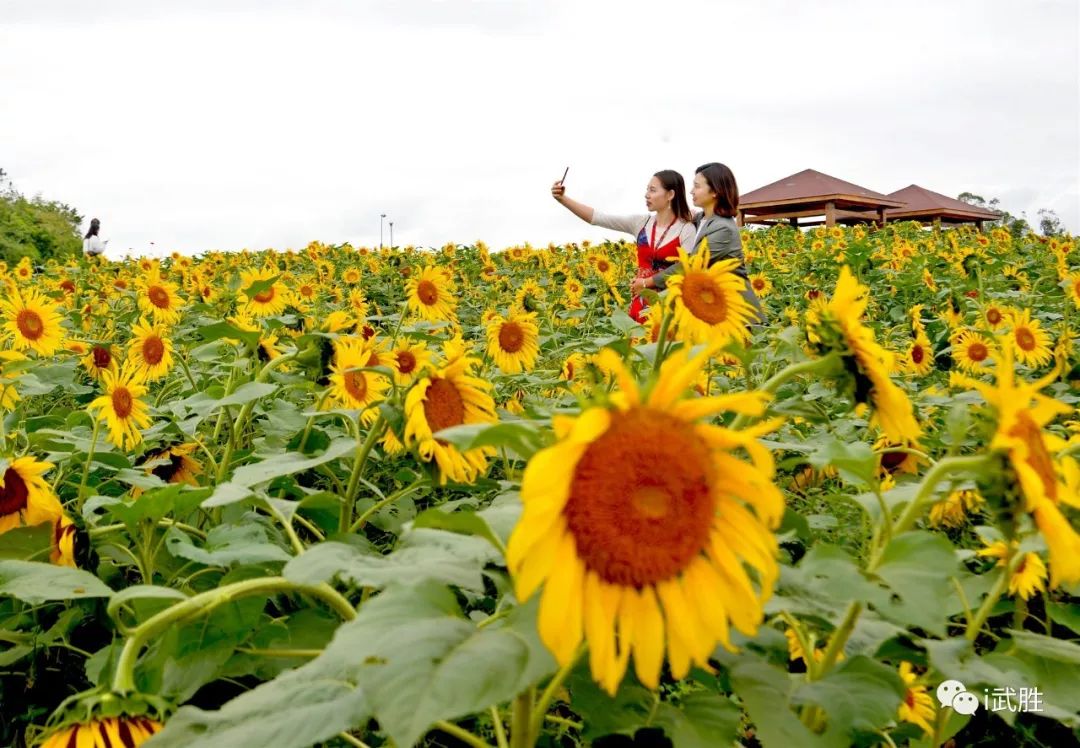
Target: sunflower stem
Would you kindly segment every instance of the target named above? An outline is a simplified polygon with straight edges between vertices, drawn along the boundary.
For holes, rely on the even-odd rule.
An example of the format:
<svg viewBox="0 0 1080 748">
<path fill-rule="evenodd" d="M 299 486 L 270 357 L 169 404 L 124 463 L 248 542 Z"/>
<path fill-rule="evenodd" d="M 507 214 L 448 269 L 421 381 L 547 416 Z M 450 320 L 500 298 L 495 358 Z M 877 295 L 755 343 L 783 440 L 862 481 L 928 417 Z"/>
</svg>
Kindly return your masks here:
<svg viewBox="0 0 1080 748">
<path fill-rule="evenodd" d="M 506 734 L 502 719 L 497 706 L 493 705 L 489 709 L 492 720 L 498 748 L 509 748 Z"/>
<path fill-rule="evenodd" d="M 343 499 L 339 520 L 339 531 L 346 532 L 351 524 L 359 482 L 361 476 L 369 454 L 375 442 L 382 434 L 387 423 L 384 417 L 380 414 L 370 430 L 364 442 L 359 444 L 351 475 Z"/>
<path fill-rule="evenodd" d="M 101 422 L 95 418 L 92 433 L 91 439 L 83 472 L 81 479 L 77 497 L 81 507 L 81 502 L 85 500 L 85 494 L 92 461 L 100 431 L 100 426 Z"/>
<path fill-rule="evenodd" d="M 559 669 L 549 682 L 541 694 L 533 709 L 529 722 L 529 730 L 533 743 L 538 738 L 543 720 L 548 708 L 572 670 L 585 652 L 585 645 L 581 644 L 570 659 Z"/>
<path fill-rule="evenodd" d="M 665 306 L 664 313 L 658 335 L 656 351 L 653 366 L 653 373 L 659 372 L 659 370 L 664 358 L 667 340 L 667 334 L 673 315 L 669 306 Z"/>
<path fill-rule="evenodd" d="M 205 615 L 220 606 L 242 597 L 253 595 L 297 592 L 310 595 L 323 601 L 345 620 L 353 620 L 356 616 L 356 611 L 347 599 L 327 584 L 311 585 L 298 584 L 282 577 L 261 577 L 231 584 L 201 593 L 169 607 L 148 619 L 134 629 L 126 640 L 116 665 L 116 669 L 112 682 L 112 690 L 116 693 L 125 694 L 135 690 L 134 671 L 139 654 L 147 642 L 173 625 Z"/>
<path fill-rule="evenodd" d="M 535 692 L 534 687 L 530 687 L 515 697 L 512 708 L 511 731 L 511 748 L 534 748 L 535 740 L 531 730 L 533 703 Z"/>
<path fill-rule="evenodd" d="M 921 514 L 928 500 L 933 494 L 935 488 L 947 475 L 960 472 L 977 472 L 988 466 L 993 459 L 991 455 L 979 454 L 981 455 L 947 457 L 937 462 L 925 475 L 917 493 L 893 526 L 891 533 L 895 536 L 907 531 Z M 876 558 L 871 565 L 876 567 Z"/>
<path fill-rule="evenodd" d="M 437 729 L 448 734 L 474 748 L 491 748 L 490 744 L 474 734 L 450 722 L 444 720 L 440 720 L 435 722 L 433 726 Z"/>
<path fill-rule="evenodd" d="M 971 642 L 975 641 L 994 607 L 1005 591 L 1017 561 L 1022 557 L 1013 547 L 1009 546 L 1008 554 L 1003 561 L 1003 567 L 1000 575 L 965 630 L 965 638 Z"/>
<path fill-rule="evenodd" d="M 836 352 L 830 352 L 827 356 L 797 363 L 790 364 L 770 378 L 759 387 L 757 391 L 773 394 L 784 384 L 795 377 L 805 374 L 826 370 L 839 360 L 841 356 Z M 734 420 L 729 428 L 736 430 L 746 426 L 755 416 L 740 414 Z"/>
</svg>

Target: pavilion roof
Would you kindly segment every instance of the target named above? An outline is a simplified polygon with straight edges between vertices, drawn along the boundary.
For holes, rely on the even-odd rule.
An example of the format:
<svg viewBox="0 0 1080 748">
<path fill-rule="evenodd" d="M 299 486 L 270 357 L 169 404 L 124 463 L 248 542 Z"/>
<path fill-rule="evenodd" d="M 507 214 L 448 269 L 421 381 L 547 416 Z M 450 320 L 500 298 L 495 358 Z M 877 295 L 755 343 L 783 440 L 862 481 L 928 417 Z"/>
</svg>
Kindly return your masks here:
<svg viewBox="0 0 1080 748">
<path fill-rule="evenodd" d="M 833 202 L 837 209 L 902 208 L 904 203 L 889 196 L 811 169 L 806 169 L 740 196 L 739 207 L 747 214 L 766 214 L 771 209 L 781 208 L 789 210 L 819 206 L 823 208 L 826 202 Z"/>
<path fill-rule="evenodd" d="M 890 220 L 928 218 L 942 218 L 958 220 L 997 220 L 1001 214 L 996 211 L 967 203 L 913 184 L 889 194 L 888 197 L 903 203 L 903 207 L 886 210 L 886 215 Z"/>
</svg>

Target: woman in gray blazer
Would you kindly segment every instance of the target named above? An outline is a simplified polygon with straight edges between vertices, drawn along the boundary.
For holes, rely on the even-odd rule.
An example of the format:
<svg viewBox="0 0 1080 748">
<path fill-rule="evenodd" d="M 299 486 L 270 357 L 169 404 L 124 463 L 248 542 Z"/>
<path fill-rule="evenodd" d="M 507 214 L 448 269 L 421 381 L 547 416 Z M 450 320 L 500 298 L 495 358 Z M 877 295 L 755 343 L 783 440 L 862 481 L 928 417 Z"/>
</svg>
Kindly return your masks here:
<svg viewBox="0 0 1080 748">
<path fill-rule="evenodd" d="M 737 185 L 733 174 L 729 168 L 721 163 L 712 162 L 696 168 L 691 193 L 693 204 L 703 210 L 692 217 L 698 228 L 693 244 L 687 251 L 692 254 L 704 238 L 707 242 L 710 266 L 722 260 L 735 258 L 740 262 L 733 272 L 744 280 L 745 286 L 742 295 L 756 309 L 758 317 L 757 324 L 764 324 L 766 318 L 760 302 L 747 280 L 747 272 L 743 256 L 740 233 L 734 217 L 737 213 L 739 196 Z M 665 289 L 668 276 L 681 271 L 681 264 L 675 263 L 649 278 L 635 279 L 630 286 L 633 293 L 640 293 L 640 288 Z"/>
</svg>

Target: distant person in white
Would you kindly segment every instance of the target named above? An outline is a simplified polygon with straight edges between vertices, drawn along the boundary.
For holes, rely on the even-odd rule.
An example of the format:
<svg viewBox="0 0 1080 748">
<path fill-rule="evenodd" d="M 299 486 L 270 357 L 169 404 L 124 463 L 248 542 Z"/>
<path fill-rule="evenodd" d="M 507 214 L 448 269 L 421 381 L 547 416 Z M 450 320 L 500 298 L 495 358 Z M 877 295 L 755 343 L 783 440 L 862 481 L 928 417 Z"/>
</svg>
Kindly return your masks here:
<svg viewBox="0 0 1080 748">
<path fill-rule="evenodd" d="M 100 222 L 98 218 L 94 218 L 91 222 L 90 227 L 84 239 L 84 244 L 83 248 L 86 255 L 92 257 L 102 255 L 105 251 L 109 240 L 101 240 L 99 236 L 100 228 Z"/>
</svg>

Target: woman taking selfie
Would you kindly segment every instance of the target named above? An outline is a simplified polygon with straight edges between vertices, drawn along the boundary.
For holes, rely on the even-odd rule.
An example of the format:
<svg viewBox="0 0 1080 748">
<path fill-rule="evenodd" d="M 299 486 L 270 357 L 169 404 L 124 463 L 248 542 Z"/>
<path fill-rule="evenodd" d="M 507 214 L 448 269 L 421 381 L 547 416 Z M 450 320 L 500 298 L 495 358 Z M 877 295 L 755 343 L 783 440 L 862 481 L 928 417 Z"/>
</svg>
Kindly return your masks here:
<svg viewBox="0 0 1080 748">
<path fill-rule="evenodd" d="M 638 323 L 643 323 L 642 312 L 647 305 L 640 295 L 641 282 L 670 267 L 678 260 L 678 250 L 681 246 L 692 252 L 695 232 L 686 198 L 685 184 L 681 174 L 672 170 L 663 170 L 654 174 L 647 185 L 645 201 L 649 214 L 620 215 L 604 214 L 566 196 L 562 179 L 554 183 L 551 189 L 553 197 L 577 216 L 590 224 L 636 236 L 638 271 L 631 285 L 632 297 L 629 314 Z"/>
<path fill-rule="evenodd" d="M 745 285 L 742 295 L 757 311 L 757 324 L 764 324 L 766 318 L 760 302 L 747 280 L 747 272 L 743 256 L 739 228 L 735 220 L 738 208 L 739 194 L 734 175 L 728 167 L 715 161 L 696 168 L 691 194 L 694 206 L 703 208 L 703 212 L 694 214 L 693 220 L 697 227 L 691 245 L 687 246 L 687 252 L 692 255 L 703 239 L 707 241 L 710 266 L 722 260 L 737 259 L 739 263 L 733 272 L 744 281 Z M 663 290 L 669 277 L 680 269 L 678 265 L 671 265 L 651 277 L 633 281 L 630 290 L 639 294 L 642 287 Z"/>
</svg>

